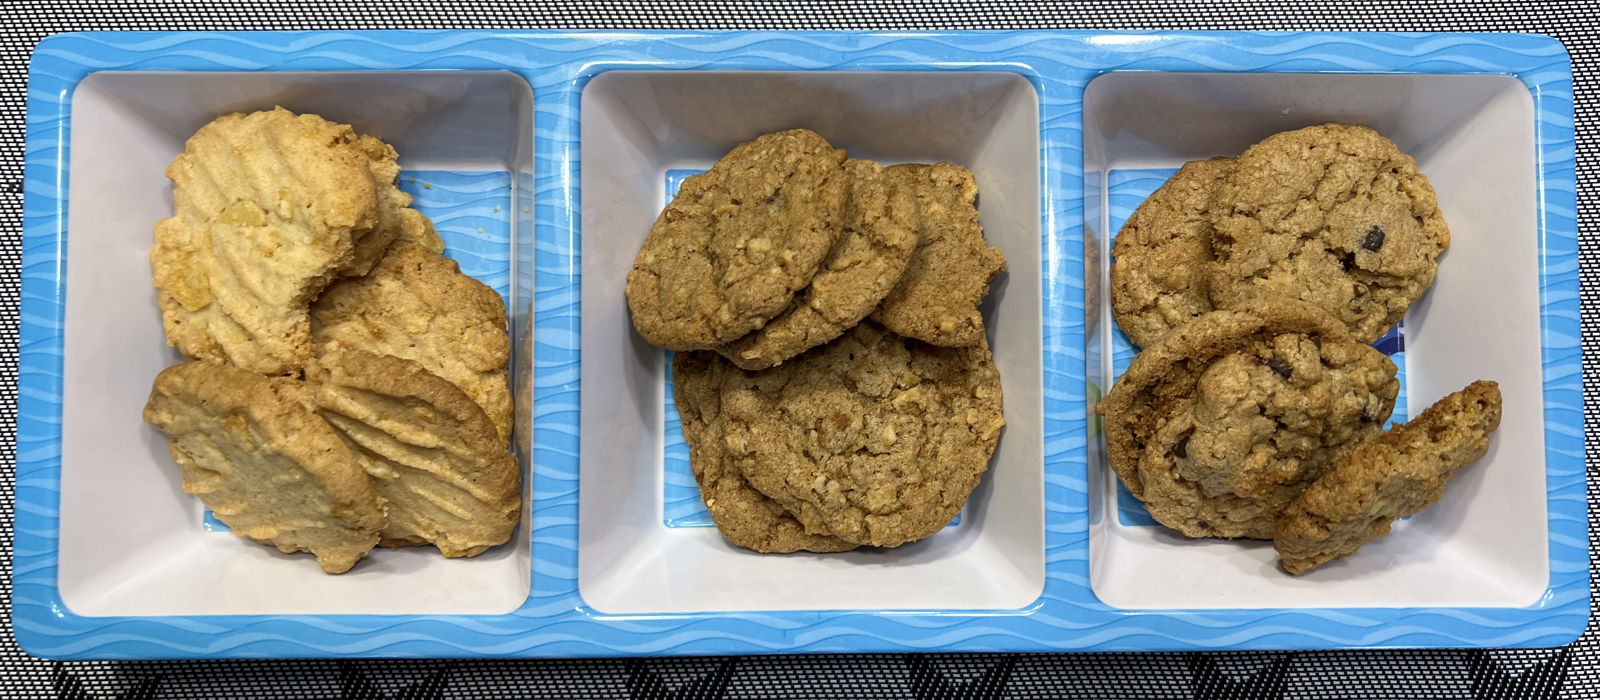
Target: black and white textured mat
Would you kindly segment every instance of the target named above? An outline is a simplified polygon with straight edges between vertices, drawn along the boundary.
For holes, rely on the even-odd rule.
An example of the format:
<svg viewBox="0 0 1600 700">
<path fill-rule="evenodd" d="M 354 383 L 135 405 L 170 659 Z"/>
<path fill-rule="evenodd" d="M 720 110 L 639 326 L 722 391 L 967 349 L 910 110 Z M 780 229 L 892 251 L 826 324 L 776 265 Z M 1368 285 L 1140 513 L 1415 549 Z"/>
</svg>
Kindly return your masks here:
<svg viewBox="0 0 1600 700">
<path fill-rule="evenodd" d="M 25 656 L 11 639 L 8 614 L 0 619 L 0 698 L 55 698 L 81 700 L 328 698 L 920 698 L 1600 698 L 1600 630 L 1593 621 L 1581 641 L 1560 650 L 1454 651 L 1381 651 L 1211 654 L 891 655 L 788 656 L 711 659 L 437 662 L 430 661 L 52 662 Z M 441 28 L 998 29 L 1040 28 L 1511 31 L 1550 34 L 1564 41 L 1574 61 L 1584 361 L 1586 400 L 1600 388 L 1594 353 L 1596 259 L 1600 246 L 1592 237 L 1600 192 L 1600 2 L 1375 2 L 1347 0 L 1290 3 L 1141 1 L 1097 4 L 1073 2 L 747 2 L 534 0 L 474 3 L 257 1 L 77 2 L 0 1 L 0 307 L 0 607 L 10 608 L 9 571 L 15 430 L 16 369 L 26 74 L 29 54 L 36 42 L 51 33 L 78 30 Z M 1589 531 L 1600 531 L 1592 504 L 1600 503 L 1591 467 Z M 1586 454 L 1596 464 L 1595 443 L 1587 442 Z"/>
</svg>

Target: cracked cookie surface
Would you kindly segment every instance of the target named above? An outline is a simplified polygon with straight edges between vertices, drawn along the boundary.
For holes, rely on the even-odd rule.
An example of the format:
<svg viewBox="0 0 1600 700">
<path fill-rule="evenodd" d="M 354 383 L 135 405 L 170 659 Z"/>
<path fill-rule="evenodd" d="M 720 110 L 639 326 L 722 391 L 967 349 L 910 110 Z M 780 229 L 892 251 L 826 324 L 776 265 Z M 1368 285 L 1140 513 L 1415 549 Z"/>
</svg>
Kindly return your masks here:
<svg viewBox="0 0 1600 700">
<path fill-rule="evenodd" d="M 480 405 L 497 430 L 502 446 L 508 444 L 512 429 L 512 399 L 508 381 L 510 346 L 506 306 L 497 291 L 461 272 L 456 262 L 405 240 L 396 241 L 368 275 L 334 282 L 311 306 L 311 331 L 318 348 L 335 341 L 348 347 L 416 361 L 431 372 L 455 384 Z"/>
<path fill-rule="evenodd" d="M 730 374 L 723 384 L 721 413 L 727 454 L 751 485 L 784 506 L 812 531 L 822 529 L 847 542 L 884 547 L 895 546 L 939 532 L 959 511 L 986 470 L 1003 426 L 1000 379 L 986 344 L 960 348 L 941 348 L 901 337 L 876 324 L 865 321 L 835 341 L 768 371 Z"/>
<path fill-rule="evenodd" d="M 308 371 L 309 393 L 321 416 L 341 434 L 363 469 L 372 477 L 378 494 L 387 501 L 388 517 L 381 530 L 381 544 L 394 547 L 432 544 L 446 557 L 470 557 L 510 540 L 520 519 L 520 470 L 482 408 L 457 386 L 410 360 L 336 346 L 324 349 Z"/>
<path fill-rule="evenodd" d="M 635 329 L 651 344 L 674 350 L 711 349 L 751 333 L 788 308 L 795 295 L 809 284 L 841 233 L 848 184 L 843 165 L 847 155 L 813 132 L 801 129 L 768 134 L 735 147 L 709 170 L 686 179 L 675 196 L 658 217 L 638 253 L 627 279 L 626 294 Z"/>
<path fill-rule="evenodd" d="M 1438 259 L 1451 240 L 1428 177 L 1418 172 L 1415 161 L 1374 130 L 1360 126 L 1329 124 L 1275 134 L 1244 151 L 1216 190 L 1212 205 L 1214 263 L 1210 265 L 1209 286 L 1213 306 L 1227 309 L 1253 296 L 1298 299 L 1314 304 L 1347 325 L 1356 340 L 1371 343 L 1400 321 L 1408 307 L 1433 283 Z"/>
</svg>

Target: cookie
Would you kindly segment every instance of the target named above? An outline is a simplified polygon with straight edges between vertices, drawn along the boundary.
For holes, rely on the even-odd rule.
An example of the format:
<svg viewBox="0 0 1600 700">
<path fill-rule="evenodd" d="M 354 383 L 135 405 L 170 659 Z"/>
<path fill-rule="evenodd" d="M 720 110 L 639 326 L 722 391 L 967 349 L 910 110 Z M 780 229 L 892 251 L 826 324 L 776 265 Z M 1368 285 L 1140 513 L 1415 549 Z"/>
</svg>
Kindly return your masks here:
<svg viewBox="0 0 1600 700">
<path fill-rule="evenodd" d="M 346 270 L 348 274 L 358 276 L 367 274 L 393 242 L 410 226 L 414 226 L 419 213 L 411 210 L 415 216 L 404 213 L 412 202 L 412 197 L 398 188 L 397 183 L 400 170 L 397 153 L 392 146 L 371 135 L 362 135 L 355 143 L 356 148 L 367 157 L 367 164 L 375 185 L 377 201 L 377 224 L 365 235 L 356 240 L 351 262 Z"/>
<path fill-rule="evenodd" d="M 385 519 L 385 508 L 372 482 L 336 432 L 309 407 L 309 397 L 302 383 L 288 378 L 270 377 L 228 365 L 199 362 L 171 366 L 157 375 L 142 419 L 169 435 L 169 451 L 183 473 L 183 491 L 195 495 L 238 536 L 252 539 L 287 553 L 303 551 L 312 553 L 327 573 L 345 573 L 379 541 L 379 530 Z"/>
<path fill-rule="evenodd" d="M 1129 217 L 1113 241 L 1112 252 L 1114 260 L 1110 271 L 1111 305 L 1114 318 L 1128 340 L 1138 347 L 1149 346 L 1170 330 L 1212 310 L 1207 281 L 1212 256 L 1210 212 L 1214 191 L 1233 165 L 1231 157 L 1189 162 L 1152 194 Z"/>
<path fill-rule="evenodd" d="M 1351 450 L 1286 509 L 1278 521 L 1274 543 L 1286 572 L 1302 574 L 1334 559 L 1352 554 L 1363 544 L 1387 535 L 1393 520 L 1413 515 L 1439 500 L 1449 479 L 1460 469 L 1487 454 L 1490 434 L 1500 425 L 1501 395 L 1496 382 L 1478 381 L 1440 400 L 1411 421 Z"/>
<path fill-rule="evenodd" d="M 735 147 L 709 170 L 686 179 L 670 204 L 661 213 L 641 247 L 627 279 L 626 294 L 635 329 L 651 344 L 674 350 L 711 349 L 740 338 L 782 313 L 811 281 L 841 233 L 849 180 L 842 167 L 847 155 L 807 129 L 771 133 Z"/>
<path fill-rule="evenodd" d="M 331 280 L 350 271 L 357 243 L 379 226 L 379 198 L 368 156 L 356 147 L 356 136 L 349 126 L 331 123 L 314 115 L 295 115 L 281 108 L 268 112 L 225 115 L 199 129 L 166 170 L 174 185 L 175 216 L 157 222 L 150 258 L 168 342 L 189 358 L 226 363 L 266 374 L 296 373 L 312 355 L 307 305 Z"/>
<path fill-rule="evenodd" d="M 776 365 L 808 349 L 830 341 L 865 318 L 896 285 L 916 248 L 918 220 L 916 199 L 909 186 L 872 161 L 852 159 L 844 164 L 851 183 L 841 236 L 808 287 L 796 296 L 790 308 L 756 331 L 716 350 L 744 370 L 757 370 Z"/>
<path fill-rule="evenodd" d="M 872 314 L 872 318 L 899 335 L 946 347 L 976 346 L 984 340 L 985 326 L 979 309 L 992 279 L 1006 268 L 1003 252 L 986 244 L 975 203 L 979 191 L 971 172 L 961 166 L 941 163 L 933 165 L 897 165 L 886 171 L 913 186 L 919 205 L 919 242 L 900 281 Z"/>
<path fill-rule="evenodd" d="M 1275 134 L 1246 150 L 1217 188 L 1212 205 L 1214 261 L 1209 270 L 1210 296 L 1216 308 L 1229 308 L 1252 296 L 1298 299 L 1314 304 L 1343 322 L 1358 341 L 1372 343 L 1402 319 L 1407 308 L 1433 283 L 1439 257 L 1451 240 L 1427 177 L 1418 172 L 1415 161 L 1373 130 L 1359 126 L 1330 124 Z"/>
<path fill-rule="evenodd" d="M 825 534 L 812 534 L 778 503 L 752 488 L 727 457 L 721 426 L 721 383 L 728 372 L 738 372 L 727 361 L 713 352 L 677 352 L 673 366 L 675 401 L 685 439 L 691 447 L 691 469 L 700 489 L 702 500 L 722 536 L 732 544 L 765 553 L 817 552 L 821 553 L 847 551 L 858 546 Z"/>
<path fill-rule="evenodd" d="M 722 385 L 721 421 L 727 455 L 754 488 L 784 504 L 804 521 L 816 517 L 839 540 L 889 548 L 934 534 L 951 522 L 985 472 L 1003 426 L 1000 379 L 986 344 L 960 348 L 942 348 L 899 337 L 873 322 L 864 322 L 833 342 L 766 371 L 729 373 Z"/>
<path fill-rule="evenodd" d="M 381 544 L 394 547 L 433 544 L 446 557 L 470 557 L 511 539 L 521 516 L 519 467 L 482 409 L 461 389 L 410 360 L 335 346 L 323 350 L 307 375 L 311 396 L 320 414 L 337 429 L 388 504 L 388 518 L 381 531 Z"/>
<path fill-rule="evenodd" d="M 1101 403 L 1108 456 L 1114 471 L 1157 521 L 1190 536 L 1272 538 L 1272 519 L 1348 448 L 1377 434 L 1392 410 L 1398 386 L 1394 364 L 1372 347 L 1350 340 L 1342 325 L 1316 308 L 1300 302 L 1254 300 L 1239 309 L 1211 312 L 1169 333 L 1136 357 Z"/>
<path fill-rule="evenodd" d="M 335 341 L 348 347 L 416 361 L 429 371 L 457 385 L 477 402 L 494 425 L 502 447 L 508 443 L 512 430 L 512 403 L 507 372 L 510 350 L 507 316 L 502 298 L 492 288 L 462 273 L 454 261 L 406 241 L 397 241 L 367 276 L 342 279 L 329 287 L 311 306 L 311 333 L 318 347 Z"/>
</svg>

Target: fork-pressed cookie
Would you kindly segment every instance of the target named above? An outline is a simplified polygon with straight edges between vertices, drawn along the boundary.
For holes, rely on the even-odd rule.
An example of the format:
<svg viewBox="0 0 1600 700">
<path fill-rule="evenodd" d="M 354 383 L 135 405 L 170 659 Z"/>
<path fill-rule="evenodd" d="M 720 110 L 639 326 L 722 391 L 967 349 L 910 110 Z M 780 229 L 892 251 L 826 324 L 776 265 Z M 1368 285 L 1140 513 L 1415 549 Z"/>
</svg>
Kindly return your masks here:
<svg viewBox="0 0 1600 700">
<path fill-rule="evenodd" d="M 346 439 L 353 454 L 375 482 L 377 491 L 388 503 L 388 518 L 380 531 L 385 546 L 433 545 L 447 557 L 471 557 L 510 539 L 521 517 L 520 469 L 480 407 L 456 385 L 426 370 L 421 364 L 405 359 L 335 345 L 322 351 L 308 374 L 309 393 L 320 414 Z"/>
<path fill-rule="evenodd" d="M 312 355 L 307 305 L 332 279 L 351 271 L 358 243 L 380 226 L 379 188 L 374 181 L 371 158 L 358 148 L 352 128 L 311 115 L 299 115 L 281 109 L 220 117 L 199 129 L 165 171 L 174 184 L 175 215 L 157 222 L 150 258 L 168 342 L 190 358 L 229 363 L 266 374 L 297 373 Z"/>
<path fill-rule="evenodd" d="M 168 449 L 183 474 L 183 490 L 198 497 L 235 535 L 273 546 L 284 552 L 310 551 L 326 573 L 345 573 L 377 543 L 387 510 L 372 482 L 343 440 L 311 407 L 309 394 L 299 380 L 269 376 L 224 364 L 193 362 L 169 367 L 156 377 L 142 419 L 169 435 Z"/>
</svg>

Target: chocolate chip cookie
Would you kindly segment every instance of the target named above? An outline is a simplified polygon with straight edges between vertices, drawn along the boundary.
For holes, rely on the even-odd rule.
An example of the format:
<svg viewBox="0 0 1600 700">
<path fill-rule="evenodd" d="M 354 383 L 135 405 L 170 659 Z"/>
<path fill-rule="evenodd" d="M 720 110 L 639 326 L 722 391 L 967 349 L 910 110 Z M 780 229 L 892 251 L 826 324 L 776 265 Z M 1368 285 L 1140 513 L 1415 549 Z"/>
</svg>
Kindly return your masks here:
<svg viewBox="0 0 1600 700">
<path fill-rule="evenodd" d="M 1432 405 L 1414 419 L 1354 448 L 1288 506 L 1278 521 L 1274 542 L 1286 572 L 1299 575 L 1331 560 L 1353 554 L 1361 545 L 1387 535 L 1393 520 L 1415 514 L 1439 500 L 1449 479 L 1462 467 L 1482 457 L 1488 450 L 1490 434 L 1498 427 L 1501 416 L 1501 395 L 1496 382 L 1478 381 Z"/>
<path fill-rule="evenodd" d="M 843 168 L 846 155 L 809 130 L 792 130 L 768 134 L 734 148 L 706 172 L 688 178 L 656 220 L 628 275 L 626 293 L 635 329 L 651 344 L 674 350 L 711 349 L 740 338 L 778 316 L 811 281 L 841 233 L 849 180 Z"/>
<path fill-rule="evenodd" d="M 729 374 L 723 385 L 721 417 L 727 456 L 753 486 L 783 504 L 803 504 L 801 521 L 815 516 L 840 540 L 886 548 L 922 538 L 941 530 L 958 512 L 986 470 L 1003 425 L 1000 378 L 985 343 L 962 348 L 942 348 L 903 338 L 872 322 L 863 322 L 835 341 L 767 371 Z"/>
<path fill-rule="evenodd" d="M 1112 313 L 1120 329 L 1136 347 L 1151 345 L 1166 332 L 1212 310 L 1208 288 L 1208 267 L 1212 260 L 1210 209 L 1216 187 L 1232 168 L 1233 158 L 1217 158 L 1187 163 L 1139 206 L 1119 231 L 1112 245 L 1113 264 L 1110 271 Z"/>
<path fill-rule="evenodd" d="M 920 209 L 919 242 L 900 281 L 872 314 L 872 318 L 900 335 L 947 348 L 978 345 L 986 332 L 979 308 L 994 277 L 1006 269 L 1003 252 L 986 244 L 976 205 L 978 188 L 971 172 L 964 167 L 943 163 L 933 165 L 896 165 L 886 170 L 914 187 Z"/>
<path fill-rule="evenodd" d="M 1394 326 L 1434 279 L 1439 255 L 1449 246 L 1450 236 L 1427 177 L 1418 172 L 1415 161 L 1378 133 L 1363 126 L 1330 124 L 1275 134 L 1246 150 L 1217 188 L 1212 205 L 1214 260 L 1209 273 L 1210 298 L 1217 308 L 1230 308 L 1253 296 L 1306 300 L 1344 322 L 1356 340 L 1372 343 Z"/>
<path fill-rule="evenodd" d="M 1101 404 L 1109 459 L 1122 481 L 1158 521 L 1189 536 L 1272 538 L 1272 519 L 1326 469 L 1341 451 L 1378 433 L 1391 411 L 1398 388 L 1395 365 L 1372 347 L 1353 341 L 1334 319 L 1304 303 L 1253 300 L 1238 309 L 1211 312 L 1173 331 L 1138 356 Z"/>
<path fill-rule="evenodd" d="M 775 501 L 751 487 L 727 456 L 721 420 L 721 387 L 727 373 L 739 371 L 714 352 L 677 352 L 673 367 L 674 394 L 684 436 L 691 449 L 691 469 L 699 486 L 703 502 L 722 536 L 732 544 L 765 553 L 788 553 L 797 551 L 834 552 L 850 550 L 858 546 L 826 534 L 812 534 L 790 513 Z"/>
<path fill-rule="evenodd" d="M 851 185 L 842 234 L 810 285 L 796 297 L 790 308 L 761 328 L 717 351 L 743 369 L 756 370 L 776 365 L 812 347 L 831 341 L 870 313 L 896 285 L 909 262 L 917 242 L 918 209 L 913 189 L 899 178 L 888 175 L 880 165 L 871 161 L 851 159 L 844 165 Z"/>
</svg>

